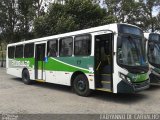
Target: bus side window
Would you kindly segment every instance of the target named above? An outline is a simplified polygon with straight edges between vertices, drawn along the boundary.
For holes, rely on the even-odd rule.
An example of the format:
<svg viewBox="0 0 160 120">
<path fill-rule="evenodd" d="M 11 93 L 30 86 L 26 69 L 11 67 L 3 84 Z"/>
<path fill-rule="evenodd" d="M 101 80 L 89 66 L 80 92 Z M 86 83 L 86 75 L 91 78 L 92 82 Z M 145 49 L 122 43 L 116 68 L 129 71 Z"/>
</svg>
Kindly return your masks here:
<svg viewBox="0 0 160 120">
<path fill-rule="evenodd" d="M 8 47 L 8 58 L 14 58 L 15 54 L 15 46 L 11 46 L 13 47 Z"/>
<path fill-rule="evenodd" d="M 34 55 L 34 43 L 29 43 L 31 44 L 25 44 L 24 49 L 24 58 L 32 58 Z"/>
<path fill-rule="evenodd" d="M 23 45 L 17 45 L 16 47 L 15 54 L 15 58 L 23 58 Z"/>
<path fill-rule="evenodd" d="M 48 56 L 51 57 L 57 57 L 58 53 L 58 40 L 56 39 L 54 40 L 52 40 L 48 41 Z"/>
<path fill-rule="evenodd" d="M 69 38 L 64 38 L 60 39 L 60 44 L 59 42 L 60 46 L 60 50 L 59 53 L 61 57 L 72 56 L 73 46 L 73 38 L 71 37 L 67 37 Z"/>
<path fill-rule="evenodd" d="M 91 36 L 87 34 L 88 35 L 82 35 L 76 36 L 74 40 L 75 40 L 74 49 L 74 55 L 77 56 L 87 56 L 91 54 Z"/>
</svg>

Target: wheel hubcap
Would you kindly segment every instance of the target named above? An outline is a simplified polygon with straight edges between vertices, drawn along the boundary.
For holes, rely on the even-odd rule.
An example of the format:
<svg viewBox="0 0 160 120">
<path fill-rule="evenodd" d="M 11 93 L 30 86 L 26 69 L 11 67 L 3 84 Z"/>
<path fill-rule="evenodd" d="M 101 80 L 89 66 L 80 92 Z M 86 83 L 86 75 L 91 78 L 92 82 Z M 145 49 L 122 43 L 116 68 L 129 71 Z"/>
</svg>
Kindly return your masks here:
<svg viewBox="0 0 160 120">
<path fill-rule="evenodd" d="M 77 83 L 77 86 L 80 91 L 84 91 L 86 87 L 85 82 L 83 80 L 79 80 Z"/>
</svg>

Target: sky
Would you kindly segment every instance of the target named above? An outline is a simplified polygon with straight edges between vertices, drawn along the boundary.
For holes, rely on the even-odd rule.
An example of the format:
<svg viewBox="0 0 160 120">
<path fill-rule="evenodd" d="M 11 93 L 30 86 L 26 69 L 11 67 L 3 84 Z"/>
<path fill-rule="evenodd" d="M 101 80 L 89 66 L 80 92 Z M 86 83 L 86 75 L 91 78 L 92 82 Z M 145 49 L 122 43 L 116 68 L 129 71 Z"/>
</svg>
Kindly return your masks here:
<svg viewBox="0 0 160 120">
<path fill-rule="evenodd" d="M 153 10 L 153 16 L 156 16 L 159 12 L 160 11 L 160 7 L 155 7 Z"/>
</svg>

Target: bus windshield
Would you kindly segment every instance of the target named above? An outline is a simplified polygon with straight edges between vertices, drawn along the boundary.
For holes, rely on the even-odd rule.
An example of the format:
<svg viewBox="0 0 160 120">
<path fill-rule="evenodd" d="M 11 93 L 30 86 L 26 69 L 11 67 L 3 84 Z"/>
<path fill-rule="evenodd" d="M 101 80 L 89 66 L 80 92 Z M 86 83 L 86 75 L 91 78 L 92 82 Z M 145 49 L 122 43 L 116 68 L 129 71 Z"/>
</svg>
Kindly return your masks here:
<svg viewBox="0 0 160 120">
<path fill-rule="evenodd" d="M 155 64 L 159 65 L 160 63 L 160 42 L 149 42 L 148 51 L 148 58 L 149 62 Z"/>
<path fill-rule="evenodd" d="M 118 54 L 117 59 L 119 64 L 127 66 L 145 66 L 147 65 L 145 51 L 145 44 L 144 46 L 142 42 L 143 42 L 142 37 L 132 37 L 134 36 L 127 34 L 129 35 L 125 35 L 119 36 L 118 43 L 118 49 L 117 56 Z"/>
<path fill-rule="evenodd" d="M 159 67 L 160 63 L 160 35 L 155 33 L 151 33 L 149 36 L 148 45 L 148 61 L 153 65 L 154 65 L 156 68 L 158 64 Z"/>
</svg>

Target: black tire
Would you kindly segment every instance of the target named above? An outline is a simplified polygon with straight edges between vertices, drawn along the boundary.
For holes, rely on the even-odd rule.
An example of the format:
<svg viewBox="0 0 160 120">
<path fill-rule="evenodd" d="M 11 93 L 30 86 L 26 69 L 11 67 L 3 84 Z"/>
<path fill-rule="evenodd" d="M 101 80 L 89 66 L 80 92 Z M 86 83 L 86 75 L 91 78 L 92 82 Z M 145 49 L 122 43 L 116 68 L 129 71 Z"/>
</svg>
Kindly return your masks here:
<svg viewBox="0 0 160 120">
<path fill-rule="evenodd" d="M 89 84 L 88 80 L 86 76 L 82 74 L 79 75 L 74 79 L 73 84 L 73 88 L 76 93 L 81 96 L 85 96 L 83 97 L 90 96 L 88 95 L 92 92 L 91 91 L 89 88 Z"/>
<path fill-rule="evenodd" d="M 23 69 L 22 76 L 22 81 L 25 82 L 23 83 L 28 85 L 32 84 L 32 80 L 31 82 L 30 77 L 28 70 L 26 68 L 24 71 Z"/>
</svg>

